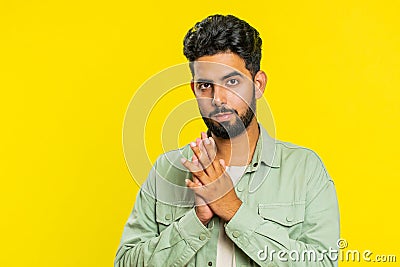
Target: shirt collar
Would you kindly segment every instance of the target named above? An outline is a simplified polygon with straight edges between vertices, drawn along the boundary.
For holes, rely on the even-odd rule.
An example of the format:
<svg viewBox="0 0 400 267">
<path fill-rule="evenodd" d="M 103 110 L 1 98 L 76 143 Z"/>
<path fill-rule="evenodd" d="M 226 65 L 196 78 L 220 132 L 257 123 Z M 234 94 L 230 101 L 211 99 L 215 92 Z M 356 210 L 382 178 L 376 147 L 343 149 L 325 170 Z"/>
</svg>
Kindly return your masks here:
<svg viewBox="0 0 400 267">
<path fill-rule="evenodd" d="M 255 150 L 252 161 L 247 171 L 256 171 L 259 167 L 261 163 L 262 163 L 272 168 L 279 168 L 280 166 L 279 152 L 276 145 L 276 140 L 270 136 L 266 130 L 259 124 L 260 133 Z"/>
<path fill-rule="evenodd" d="M 253 156 L 252 161 L 245 172 L 249 172 L 256 171 L 259 167 L 260 163 L 263 163 L 272 168 L 280 168 L 280 158 L 276 144 L 276 140 L 270 136 L 261 124 L 258 124 L 259 129 L 260 133 Z M 211 133 L 208 128 L 207 134 L 210 138 Z"/>
</svg>

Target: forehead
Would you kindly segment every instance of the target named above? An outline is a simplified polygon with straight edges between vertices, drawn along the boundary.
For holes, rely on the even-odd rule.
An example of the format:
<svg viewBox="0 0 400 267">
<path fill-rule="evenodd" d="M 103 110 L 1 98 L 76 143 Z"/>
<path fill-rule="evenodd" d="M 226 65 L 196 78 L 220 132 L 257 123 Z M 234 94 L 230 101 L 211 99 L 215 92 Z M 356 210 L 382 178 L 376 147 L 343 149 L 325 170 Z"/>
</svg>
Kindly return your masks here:
<svg viewBox="0 0 400 267">
<path fill-rule="evenodd" d="M 201 79 L 205 79 L 215 81 L 221 80 L 225 76 L 233 72 L 237 72 L 244 76 L 251 78 L 250 72 L 246 69 L 244 60 L 236 54 L 232 53 L 220 53 L 214 55 L 208 56 L 204 56 L 199 58 L 193 63 L 194 77 L 195 80 Z"/>
</svg>

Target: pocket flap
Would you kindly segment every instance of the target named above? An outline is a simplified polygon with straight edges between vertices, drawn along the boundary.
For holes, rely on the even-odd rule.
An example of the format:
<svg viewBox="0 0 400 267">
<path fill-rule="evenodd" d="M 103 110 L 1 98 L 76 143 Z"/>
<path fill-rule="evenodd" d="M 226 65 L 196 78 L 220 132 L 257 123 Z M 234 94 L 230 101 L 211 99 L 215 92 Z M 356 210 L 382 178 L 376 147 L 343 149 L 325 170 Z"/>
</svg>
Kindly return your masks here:
<svg viewBox="0 0 400 267">
<path fill-rule="evenodd" d="M 304 221 L 305 203 L 285 203 L 263 204 L 260 203 L 258 206 L 258 211 L 259 215 L 265 219 L 278 223 L 285 226 L 291 226 L 299 223 Z"/>
</svg>

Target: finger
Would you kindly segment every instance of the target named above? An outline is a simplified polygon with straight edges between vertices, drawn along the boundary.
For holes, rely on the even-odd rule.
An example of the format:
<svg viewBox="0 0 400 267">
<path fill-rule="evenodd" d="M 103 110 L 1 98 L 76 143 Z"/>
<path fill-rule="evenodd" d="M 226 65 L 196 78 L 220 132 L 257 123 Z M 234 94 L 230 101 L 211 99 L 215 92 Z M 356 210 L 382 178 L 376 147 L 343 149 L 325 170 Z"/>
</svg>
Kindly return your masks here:
<svg viewBox="0 0 400 267">
<path fill-rule="evenodd" d="M 210 142 L 211 142 L 209 150 L 210 149 L 214 152 L 211 155 L 212 158 L 211 158 L 214 168 L 216 171 L 217 173 L 219 169 L 220 168 L 219 163 L 217 160 L 217 156 L 216 155 L 217 151 L 217 147 L 215 141 L 212 137 L 209 137 Z"/>
<path fill-rule="evenodd" d="M 201 139 L 196 139 L 196 142 L 191 142 L 190 145 L 191 148 L 198 161 L 196 161 L 196 163 L 198 162 L 198 165 L 201 169 L 201 166 L 207 175 L 209 173 L 205 170 L 211 165 L 211 162 L 208 157 L 206 150 L 204 150 L 204 145 L 201 143 L 203 143 Z"/>
<path fill-rule="evenodd" d="M 189 179 L 185 179 L 186 186 L 192 188 L 198 187 L 198 185 Z"/>
<path fill-rule="evenodd" d="M 218 167 L 217 167 L 221 174 L 225 173 L 226 169 L 226 164 L 224 160 L 223 159 L 219 159 L 218 162 Z"/>
<path fill-rule="evenodd" d="M 204 185 L 201 184 L 197 178 L 193 178 L 193 181 L 192 181 L 189 179 L 185 179 L 186 186 L 193 188 L 200 188 Z"/>
<path fill-rule="evenodd" d="M 213 137 L 209 137 L 210 140 L 212 144 L 214 151 L 217 152 L 217 147 L 215 141 Z"/>
<path fill-rule="evenodd" d="M 222 159 L 217 159 L 219 160 L 215 160 L 213 163 L 216 173 L 216 179 L 218 179 L 222 178 L 223 175 L 227 175 L 226 170 L 226 164 L 224 160 Z"/>
<path fill-rule="evenodd" d="M 215 140 L 211 137 L 207 137 L 206 133 L 203 132 L 201 133 L 203 141 L 205 144 L 206 151 L 210 161 L 212 164 L 216 157 L 217 148 L 215 142 Z M 206 140 L 207 139 L 209 140 Z"/>
<path fill-rule="evenodd" d="M 199 162 L 197 157 L 198 156 L 194 155 L 192 157 L 192 162 L 197 166 L 199 166 Z"/>
<path fill-rule="evenodd" d="M 196 165 L 185 158 L 181 158 L 181 162 L 183 166 L 187 168 L 193 175 L 197 177 L 202 184 L 206 184 L 208 180 L 206 174 L 200 166 L 196 166 Z"/>
<path fill-rule="evenodd" d="M 200 165 L 198 164 L 202 162 L 199 159 L 201 158 L 201 154 L 200 149 L 198 145 L 199 142 L 201 142 L 201 140 L 199 141 L 196 140 L 196 142 L 192 142 L 191 141 L 190 146 L 194 154 L 192 157 L 192 161 L 196 161 L 195 162 L 199 167 Z M 193 160 L 193 158 L 194 156 L 196 160 Z"/>
<path fill-rule="evenodd" d="M 210 146 L 212 146 L 211 140 L 210 140 L 205 132 L 201 132 L 201 138 L 204 143 L 206 149 L 206 153 L 207 152 L 210 150 Z M 207 153 L 207 155 L 209 156 L 210 162 L 212 162 L 214 158 L 213 156 Z"/>
<path fill-rule="evenodd" d="M 216 154 L 212 154 L 211 149 L 212 144 L 209 138 L 205 138 L 201 143 L 199 147 L 200 152 L 202 156 L 201 155 L 200 161 L 206 172 L 208 176 L 213 177 L 216 175 L 215 167 L 213 164 L 213 158 L 214 160 Z M 206 151 L 209 150 L 211 151 Z"/>
<path fill-rule="evenodd" d="M 202 168 L 201 167 L 196 165 L 195 163 L 190 161 L 185 158 L 181 158 L 181 162 L 183 166 L 187 168 L 192 174 L 196 174 L 202 172 L 204 172 Z"/>
<path fill-rule="evenodd" d="M 197 178 L 194 176 L 192 177 L 193 179 L 192 178 L 193 182 L 199 186 L 202 186 L 202 183 L 197 179 L 199 178 Z"/>
<path fill-rule="evenodd" d="M 209 158 L 210 162 L 214 161 L 214 160 L 216 156 L 216 150 L 212 141 L 212 137 L 208 138 L 208 137 L 202 140 L 204 145 L 205 150 Z"/>
<path fill-rule="evenodd" d="M 201 139 L 199 138 L 196 139 L 197 143 L 197 145 L 199 148 L 204 146 L 205 145 L 201 143 L 206 139 L 207 139 L 207 134 L 204 132 L 202 132 L 200 133 Z M 201 150 L 200 149 L 200 153 L 204 153 L 202 154 L 204 158 L 203 159 L 204 164 L 203 167 L 206 168 L 210 165 L 212 161 L 210 160 L 209 159 L 211 158 L 209 158 L 207 153 L 201 152 Z M 207 158 L 208 157 L 208 160 Z"/>
<path fill-rule="evenodd" d="M 226 165 L 224 159 L 219 159 L 220 166 L 221 166 L 224 171 L 226 169 Z"/>
<path fill-rule="evenodd" d="M 207 137 L 207 136 L 203 131 L 202 133 L 202 137 L 205 138 L 203 141 L 206 139 L 210 140 L 210 141 L 209 145 L 207 140 L 207 144 L 205 144 L 205 148 L 210 161 L 213 165 L 215 170 L 217 170 L 219 169 L 218 162 L 215 162 L 216 159 L 217 147 L 215 143 L 215 140 L 211 137 Z"/>
<path fill-rule="evenodd" d="M 186 186 L 192 190 L 195 194 L 198 197 L 203 198 L 203 196 L 202 196 L 204 193 L 203 187 L 197 185 L 189 179 L 185 179 Z"/>
<path fill-rule="evenodd" d="M 199 164 L 205 169 L 212 163 L 209 160 L 208 155 L 204 149 L 203 148 L 204 146 L 201 139 L 196 139 L 196 143 L 194 142 L 191 143 L 191 146 L 192 150 L 196 156 Z"/>
</svg>

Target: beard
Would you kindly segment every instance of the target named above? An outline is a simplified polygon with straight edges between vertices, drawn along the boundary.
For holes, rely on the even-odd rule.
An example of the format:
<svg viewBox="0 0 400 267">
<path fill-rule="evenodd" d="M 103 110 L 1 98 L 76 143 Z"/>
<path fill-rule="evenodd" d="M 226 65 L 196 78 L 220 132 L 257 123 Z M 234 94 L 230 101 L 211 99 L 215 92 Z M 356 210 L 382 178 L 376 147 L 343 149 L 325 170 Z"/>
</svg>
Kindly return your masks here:
<svg viewBox="0 0 400 267">
<path fill-rule="evenodd" d="M 247 128 L 250 124 L 255 115 L 256 105 L 256 100 L 253 92 L 253 97 L 251 102 L 244 114 L 241 115 L 240 116 L 236 110 L 223 107 L 218 108 L 211 112 L 208 117 L 204 116 L 200 109 L 203 120 L 211 133 L 212 133 L 217 137 L 224 139 L 230 139 L 239 135 L 243 133 Z M 212 119 L 211 120 L 212 116 L 216 115 L 220 113 L 224 113 L 226 112 L 230 112 L 237 115 L 235 116 L 235 120 L 231 125 L 230 121 L 223 122 L 219 122 Z"/>
</svg>

